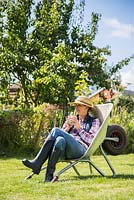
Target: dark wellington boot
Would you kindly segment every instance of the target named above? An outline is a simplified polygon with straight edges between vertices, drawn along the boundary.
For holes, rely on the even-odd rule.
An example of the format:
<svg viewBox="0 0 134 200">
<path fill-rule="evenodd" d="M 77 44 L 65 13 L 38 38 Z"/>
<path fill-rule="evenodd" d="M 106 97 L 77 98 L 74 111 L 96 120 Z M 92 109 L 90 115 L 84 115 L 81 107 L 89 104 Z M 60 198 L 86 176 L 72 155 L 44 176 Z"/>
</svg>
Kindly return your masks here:
<svg viewBox="0 0 134 200">
<path fill-rule="evenodd" d="M 45 181 L 46 182 L 51 182 L 53 178 L 53 176 L 55 169 L 56 163 L 57 163 L 59 159 L 61 154 L 61 150 L 57 149 L 53 151 L 52 150 L 51 156 L 49 158 L 46 172 Z"/>
<path fill-rule="evenodd" d="M 26 159 L 23 159 L 22 162 L 25 166 L 32 169 L 32 170 L 35 174 L 39 174 L 42 166 L 43 164 L 47 159 L 53 147 L 54 141 L 55 143 L 55 138 L 54 138 L 50 136 L 49 136 L 44 143 L 42 147 L 34 159 L 35 160 L 30 161 Z"/>
</svg>

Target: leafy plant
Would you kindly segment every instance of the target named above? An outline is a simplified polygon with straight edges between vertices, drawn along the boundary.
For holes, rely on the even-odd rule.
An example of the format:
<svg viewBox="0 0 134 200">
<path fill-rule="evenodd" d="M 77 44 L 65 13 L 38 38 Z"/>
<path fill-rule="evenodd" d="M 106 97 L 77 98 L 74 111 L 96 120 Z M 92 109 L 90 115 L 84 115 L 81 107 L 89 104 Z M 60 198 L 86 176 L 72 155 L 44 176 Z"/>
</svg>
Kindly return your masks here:
<svg viewBox="0 0 134 200">
<path fill-rule="evenodd" d="M 116 99 L 113 112 L 112 113 L 111 121 L 110 122 L 114 124 L 117 124 L 123 127 L 125 130 L 128 137 L 128 143 L 126 153 L 134 152 L 134 106 L 133 108 L 134 103 L 134 99 L 129 97 L 125 97 L 123 96 L 118 99 L 118 100 Z"/>
</svg>

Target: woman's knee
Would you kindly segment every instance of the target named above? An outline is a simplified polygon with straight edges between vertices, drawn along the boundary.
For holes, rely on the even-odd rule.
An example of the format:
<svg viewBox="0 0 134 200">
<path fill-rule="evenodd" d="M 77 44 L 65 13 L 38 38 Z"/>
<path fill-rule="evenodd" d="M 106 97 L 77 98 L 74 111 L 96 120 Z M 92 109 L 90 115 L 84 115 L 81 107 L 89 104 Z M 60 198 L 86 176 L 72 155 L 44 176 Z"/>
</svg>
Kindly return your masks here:
<svg viewBox="0 0 134 200">
<path fill-rule="evenodd" d="M 50 135 L 56 138 L 61 135 L 60 131 L 61 133 L 61 129 L 57 127 L 55 127 L 51 130 Z"/>
<path fill-rule="evenodd" d="M 57 127 L 56 127 L 52 128 L 52 129 L 50 133 L 51 134 L 53 134 L 59 131 L 61 129 Z"/>
<path fill-rule="evenodd" d="M 65 150 L 66 142 L 64 138 L 60 136 L 59 135 L 56 139 L 55 143 L 54 147 L 55 145 L 55 149 L 61 150 L 64 151 Z"/>
</svg>

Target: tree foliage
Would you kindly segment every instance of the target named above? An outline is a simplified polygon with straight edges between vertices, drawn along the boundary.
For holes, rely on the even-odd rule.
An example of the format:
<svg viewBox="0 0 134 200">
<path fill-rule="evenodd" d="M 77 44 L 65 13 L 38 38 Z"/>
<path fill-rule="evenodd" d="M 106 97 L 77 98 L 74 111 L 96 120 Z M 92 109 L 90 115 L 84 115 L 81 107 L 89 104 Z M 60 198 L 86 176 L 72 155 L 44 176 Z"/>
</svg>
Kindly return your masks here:
<svg viewBox="0 0 134 200">
<path fill-rule="evenodd" d="M 1 86 L 0 88 L 3 93 L 1 93 L 1 99 L 3 103 L 9 103 L 8 86 L 13 82 L 18 81 L 22 85 L 21 96 L 17 97 L 22 100 L 20 105 L 28 106 L 41 104 L 45 101 L 51 103 L 61 105 L 66 109 L 68 101 L 73 100 L 74 96 L 81 93 L 83 83 L 83 90 L 87 91 L 88 86 L 95 85 L 98 87 L 111 87 L 111 77 L 120 69 L 129 62 L 130 58 L 125 59 L 114 66 L 108 71 L 107 61 L 105 56 L 110 56 L 112 51 L 107 47 L 99 48 L 94 45 L 94 41 L 98 30 L 98 25 L 101 15 L 96 13 L 92 13 L 91 20 L 87 25 L 85 29 L 82 24 L 83 20 L 84 0 L 80 0 L 80 2 L 76 7 L 75 0 L 41 0 L 37 3 L 33 0 L 5 0 L 0 3 L 0 24 L 1 22 L 0 31 L 0 60 Z M 75 19 L 74 12 L 77 12 L 77 20 Z M 10 99 L 11 103 L 15 102 Z"/>
</svg>

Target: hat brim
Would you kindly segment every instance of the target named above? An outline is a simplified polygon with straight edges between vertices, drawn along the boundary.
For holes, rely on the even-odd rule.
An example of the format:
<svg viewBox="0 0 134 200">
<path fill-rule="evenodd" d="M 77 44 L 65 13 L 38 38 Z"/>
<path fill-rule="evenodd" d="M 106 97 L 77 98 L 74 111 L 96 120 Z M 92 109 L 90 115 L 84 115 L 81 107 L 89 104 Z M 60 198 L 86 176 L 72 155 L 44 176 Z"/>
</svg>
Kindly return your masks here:
<svg viewBox="0 0 134 200">
<path fill-rule="evenodd" d="M 76 100 L 75 102 L 70 102 L 69 104 L 72 106 L 76 106 L 76 104 L 84 105 L 90 108 L 93 108 L 93 105 L 90 104 L 90 105 L 80 101 Z"/>
</svg>

